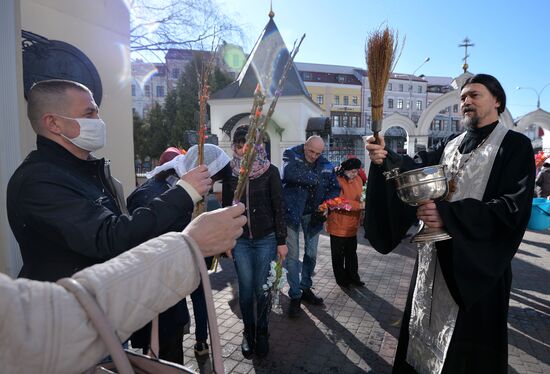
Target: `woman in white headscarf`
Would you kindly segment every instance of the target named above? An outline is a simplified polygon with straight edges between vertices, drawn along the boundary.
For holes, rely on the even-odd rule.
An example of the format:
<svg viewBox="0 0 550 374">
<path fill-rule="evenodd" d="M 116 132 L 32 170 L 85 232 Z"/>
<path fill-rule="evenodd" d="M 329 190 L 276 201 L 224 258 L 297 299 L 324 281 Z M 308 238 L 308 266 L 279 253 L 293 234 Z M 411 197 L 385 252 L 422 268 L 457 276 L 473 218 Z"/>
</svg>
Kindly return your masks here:
<svg viewBox="0 0 550 374">
<path fill-rule="evenodd" d="M 147 206 L 153 199 L 166 191 L 179 181 L 181 176 L 197 166 L 198 158 L 198 148 L 195 144 L 185 154 L 174 147 L 168 148 L 159 158 L 161 164 L 146 176 L 150 179 L 140 186 L 127 198 L 127 206 L 130 213 L 141 207 Z M 185 298 L 184 300 L 159 315 L 160 358 L 177 363 L 183 364 L 184 355 L 181 342 L 183 340 L 184 326 L 189 320 L 189 314 Z M 195 335 L 196 341 L 194 348 L 196 355 L 201 356 L 208 354 L 209 350 L 207 342 L 207 324 L 206 305 L 202 287 L 199 286 L 191 295 L 195 320 Z M 204 163 L 207 167 L 213 181 L 220 180 L 230 177 L 231 171 L 229 164 L 230 158 L 222 149 L 215 145 L 205 143 L 204 150 Z M 150 340 L 150 326 L 147 325 L 134 334 L 131 339 L 133 347 L 142 348 L 146 353 Z M 186 216 L 174 223 L 170 231 L 182 231 L 191 220 L 192 210 Z M 208 267 L 211 261 L 211 257 L 206 259 Z"/>
</svg>

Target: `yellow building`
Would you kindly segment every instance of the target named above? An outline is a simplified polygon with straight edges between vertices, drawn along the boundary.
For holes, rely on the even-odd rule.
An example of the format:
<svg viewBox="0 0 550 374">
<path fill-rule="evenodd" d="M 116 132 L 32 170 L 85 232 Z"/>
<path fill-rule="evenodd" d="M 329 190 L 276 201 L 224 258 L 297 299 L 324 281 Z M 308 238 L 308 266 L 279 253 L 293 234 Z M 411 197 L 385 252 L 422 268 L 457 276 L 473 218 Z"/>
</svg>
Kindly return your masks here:
<svg viewBox="0 0 550 374">
<path fill-rule="evenodd" d="M 363 160 L 364 156 L 362 137 L 367 133 L 361 116 L 363 103 L 362 92 L 362 78 L 363 70 L 358 68 L 343 66 L 306 63 L 295 63 L 298 69 L 312 100 L 320 106 L 326 116 L 331 118 L 332 124 L 332 134 L 329 144 L 329 159 L 335 163 L 339 163 L 344 158 L 349 155 L 353 155 Z"/>
</svg>

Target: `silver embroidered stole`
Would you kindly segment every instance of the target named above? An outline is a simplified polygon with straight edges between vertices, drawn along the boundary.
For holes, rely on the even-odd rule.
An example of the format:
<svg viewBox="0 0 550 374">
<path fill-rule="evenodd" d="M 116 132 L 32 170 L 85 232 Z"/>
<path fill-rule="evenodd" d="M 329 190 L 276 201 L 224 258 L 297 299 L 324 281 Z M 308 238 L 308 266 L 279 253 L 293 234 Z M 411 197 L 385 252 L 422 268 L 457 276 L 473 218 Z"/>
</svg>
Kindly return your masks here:
<svg viewBox="0 0 550 374">
<path fill-rule="evenodd" d="M 413 296 L 411 315 L 409 326 L 409 341 L 406 360 L 419 374 L 430 373 L 441 373 L 458 314 L 458 307 L 451 295 L 444 279 L 437 257 L 435 243 L 431 242 L 418 245 L 418 263 L 417 278 Z M 471 159 L 464 166 L 458 178 L 455 193 L 451 196 L 451 201 L 460 200 L 467 198 L 482 199 L 496 155 L 502 141 L 508 130 L 505 126 L 499 123 L 490 134 L 483 145 L 472 151 Z M 469 156 L 460 154 L 458 148 L 465 135 L 465 133 L 447 143 L 440 163 L 450 166 L 454 158 L 458 157 L 458 166 L 462 165 Z"/>
</svg>

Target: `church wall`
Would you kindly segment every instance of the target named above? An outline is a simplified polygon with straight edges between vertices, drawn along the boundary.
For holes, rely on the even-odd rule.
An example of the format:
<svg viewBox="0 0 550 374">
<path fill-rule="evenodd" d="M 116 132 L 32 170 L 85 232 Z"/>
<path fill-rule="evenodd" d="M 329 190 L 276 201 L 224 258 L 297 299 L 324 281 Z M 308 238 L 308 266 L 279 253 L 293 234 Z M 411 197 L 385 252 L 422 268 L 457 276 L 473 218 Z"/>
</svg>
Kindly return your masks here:
<svg viewBox="0 0 550 374">
<path fill-rule="evenodd" d="M 292 146 L 305 142 L 305 131 L 309 117 L 316 117 L 324 115 L 322 110 L 308 99 L 304 97 L 292 96 L 294 97 L 283 97 L 279 98 L 272 120 L 279 126 L 284 129 L 281 137 L 272 127 L 268 127 L 268 133 L 271 143 L 271 159 L 273 164 L 280 168 L 282 161 L 282 155 L 285 149 Z M 212 133 L 217 135 L 219 140 L 219 146 L 231 156 L 231 151 L 230 147 L 231 139 L 221 129 L 226 122 L 235 115 L 242 113 L 249 113 L 252 105 L 252 99 L 225 99 L 221 100 L 210 100 L 209 103 L 211 107 L 211 129 Z M 270 102 L 267 102 L 264 106 L 264 113 L 267 113 Z M 243 119 L 240 121 L 247 121 L 247 119 Z"/>
</svg>

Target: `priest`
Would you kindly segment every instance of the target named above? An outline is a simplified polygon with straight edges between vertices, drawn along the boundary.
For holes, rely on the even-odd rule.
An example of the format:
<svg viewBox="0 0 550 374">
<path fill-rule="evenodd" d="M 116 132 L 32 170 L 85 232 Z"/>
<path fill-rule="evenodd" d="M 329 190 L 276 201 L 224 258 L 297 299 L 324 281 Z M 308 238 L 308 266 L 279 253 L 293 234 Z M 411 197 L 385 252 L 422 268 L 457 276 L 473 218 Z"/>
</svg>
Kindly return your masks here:
<svg viewBox="0 0 550 374">
<path fill-rule="evenodd" d="M 461 88 L 460 102 L 465 132 L 457 136 L 451 136 L 433 150 L 419 152 L 414 158 L 397 154 L 386 148 L 383 137 L 367 139 L 366 149 L 372 162 L 368 180 L 365 221 L 365 235 L 376 250 L 382 253 L 389 253 L 400 243 L 411 225 L 419 218 L 429 227 L 445 229 L 453 239 L 419 244 L 417 260 L 403 317 L 393 373 L 507 373 L 508 344 L 507 339 L 507 318 L 512 278 L 511 262 L 522 240 L 530 214 L 534 187 L 535 171 L 532 146 L 528 137 L 504 127 L 498 116 L 505 110 L 506 94 L 497 79 L 488 74 L 477 74 L 467 79 Z M 417 208 L 405 204 L 396 196 L 394 181 L 386 181 L 383 172 L 396 168 L 402 172 L 435 164 L 446 164 L 449 172 L 449 195 L 442 201 L 428 201 Z"/>
</svg>

